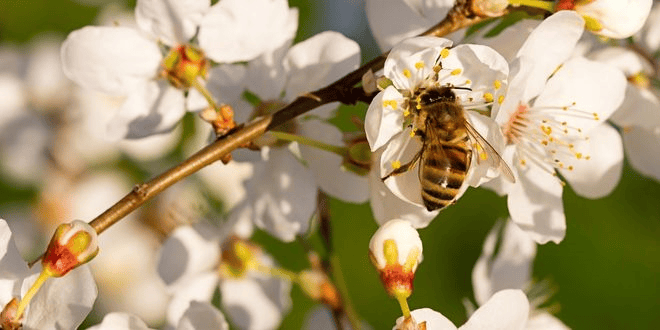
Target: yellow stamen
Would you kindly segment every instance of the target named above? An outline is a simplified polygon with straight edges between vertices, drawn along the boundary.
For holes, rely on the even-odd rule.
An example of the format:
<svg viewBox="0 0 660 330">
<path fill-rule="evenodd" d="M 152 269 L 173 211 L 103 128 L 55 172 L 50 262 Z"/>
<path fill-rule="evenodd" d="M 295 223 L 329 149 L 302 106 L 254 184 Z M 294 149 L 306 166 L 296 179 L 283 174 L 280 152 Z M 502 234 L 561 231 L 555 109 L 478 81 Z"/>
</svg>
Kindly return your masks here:
<svg viewBox="0 0 660 330">
<path fill-rule="evenodd" d="M 424 62 L 420 61 L 415 63 L 415 68 L 419 70 L 423 68 L 424 68 Z"/>
<path fill-rule="evenodd" d="M 401 167 L 401 162 L 398 160 L 396 160 L 391 162 L 391 165 L 393 169 L 397 169 Z"/>
<path fill-rule="evenodd" d="M 501 81 L 497 80 L 495 80 L 493 86 L 494 84 L 494 88 L 497 89 L 501 88 L 502 84 Z"/>
<path fill-rule="evenodd" d="M 407 69 L 404 69 L 402 73 L 403 73 L 403 74 L 406 78 L 410 78 L 412 76 L 411 72 Z"/>
<path fill-rule="evenodd" d="M 463 69 L 458 68 L 456 70 L 455 68 L 452 72 L 451 70 L 451 75 L 457 75 L 461 74 L 462 70 Z"/>
<path fill-rule="evenodd" d="M 449 49 L 445 48 L 441 50 L 440 54 L 442 58 L 447 58 L 449 55 L 450 54 Z"/>
<path fill-rule="evenodd" d="M 484 93 L 484 97 L 485 101 L 489 103 L 492 102 L 493 102 L 494 98 L 493 94 L 488 92 L 486 93 Z"/>
</svg>

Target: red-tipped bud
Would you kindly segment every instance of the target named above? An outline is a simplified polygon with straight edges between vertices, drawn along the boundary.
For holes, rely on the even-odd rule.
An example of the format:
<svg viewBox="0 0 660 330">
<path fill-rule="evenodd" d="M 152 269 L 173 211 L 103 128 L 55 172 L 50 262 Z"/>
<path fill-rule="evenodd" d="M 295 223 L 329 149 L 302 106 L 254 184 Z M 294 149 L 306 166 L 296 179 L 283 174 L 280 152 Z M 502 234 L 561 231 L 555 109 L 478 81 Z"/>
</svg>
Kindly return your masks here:
<svg viewBox="0 0 660 330">
<path fill-rule="evenodd" d="M 0 314 L 0 329 L 5 330 L 17 330 L 22 329 L 22 314 L 17 320 L 17 313 L 19 305 L 19 301 L 15 298 L 9 301 Z"/>
<path fill-rule="evenodd" d="M 42 259 L 42 264 L 44 271 L 48 272 L 50 276 L 57 277 L 63 276 L 73 269 L 89 261 L 96 256 L 99 250 L 97 233 L 87 222 L 76 220 L 70 223 L 59 225 L 55 232 Z"/>
<path fill-rule="evenodd" d="M 378 229 L 372 238 L 369 245 L 371 261 L 379 272 L 382 281 L 388 293 L 397 298 L 407 298 L 412 294 L 414 277 L 417 266 L 422 260 L 422 243 L 416 230 L 411 226 L 409 222 L 402 220 L 390 220 Z"/>
<path fill-rule="evenodd" d="M 337 310 L 342 307 L 340 296 L 336 288 L 326 275 L 326 274 L 319 270 L 315 269 L 308 270 L 300 271 L 299 276 L 300 284 L 303 291 L 312 299 L 323 303 L 335 310 Z"/>
</svg>

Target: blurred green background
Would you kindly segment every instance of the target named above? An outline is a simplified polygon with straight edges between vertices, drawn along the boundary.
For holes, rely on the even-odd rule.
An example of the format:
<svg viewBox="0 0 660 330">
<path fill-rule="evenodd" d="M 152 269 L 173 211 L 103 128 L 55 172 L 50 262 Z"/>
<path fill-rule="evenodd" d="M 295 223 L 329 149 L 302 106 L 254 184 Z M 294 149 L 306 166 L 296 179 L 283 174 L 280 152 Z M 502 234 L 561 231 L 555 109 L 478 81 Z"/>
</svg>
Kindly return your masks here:
<svg viewBox="0 0 660 330">
<path fill-rule="evenodd" d="M 597 200 L 588 200 L 577 196 L 568 186 L 564 193 L 567 228 L 566 238 L 559 246 L 552 243 L 539 247 L 534 269 L 535 280 L 549 280 L 557 290 L 551 301 L 562 306 L 557 316 L 572 329 L 657 329 L 660 324 L 660 199 L 660 183 L 642 176 L 626 165 L 621 183 L 610 196 Z M 415 285 L 417 289 L 409 301 L 412 309 L 428 307 L 440 312 L 460 326 L 467 318 L 462 302 L 464 298 L 472 299 L 471 274 L 475 262 L 480 254 L 484 238 L 497 219 L 507 218 L 506 201 L 489 191 L 471 188 L 457 204 L 446 210 L 428 227 L 420 231 L 424 244 L 424 261 L 418 269 Z M 352 300 L 360 316 L 375 329 L 390 329 L 400 312 L 395 301 L 386 295 L 367 256 L 368 241 L 377 228 L 368 205 L 351 205 L 333 199 L 331 206 L 334 244 Z M 43 31 L 52 31 L 64 36 L 71 31 L 93 22 L 101 7 L 92 4 L 104 4 L 112 1 L 33 0 L 29 1 L 0 1 L 0 43 L 22 44 Z M 297 40 L 301 40 L 327 29 L 339 30 L 360 43 L 364 61 L 373 58 L 379 52 L 368 30 L 362 1 L 316 1 L 290 0 L 290 5 L 300 8 L 300 28 Z M 286 267 L 299 271 L 307 265 L 303 248 L 297 243 L 283 244 L 259 232 L 256 237 Z M 300 328 L 307 312 L 314 304 L 296 287 L 293 292 L 294 308 L 280 328 L 291 329 Z M 16 188 L 0 181 L 0 210 L 14 202 L 35 199 L 36 191 Z M 355 109 L 345 107 L 342 112 L 346 118 L 351 113 L 362 113 L 366 110 L 363 104 Z M 144 180 L 151 174 L 132 173 L 133 177 Z M 134 1 L 121 2 L 129 8 L 134 7 Z"/>
</svg>

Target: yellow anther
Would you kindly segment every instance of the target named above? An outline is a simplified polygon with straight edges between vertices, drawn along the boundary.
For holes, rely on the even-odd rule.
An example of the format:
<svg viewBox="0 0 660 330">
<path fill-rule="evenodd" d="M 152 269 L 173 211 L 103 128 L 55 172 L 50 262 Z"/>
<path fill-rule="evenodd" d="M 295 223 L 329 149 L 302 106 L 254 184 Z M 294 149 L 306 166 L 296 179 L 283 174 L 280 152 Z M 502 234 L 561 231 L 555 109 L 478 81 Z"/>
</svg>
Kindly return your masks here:
<svg viewBox="0 0 660 330">
<path fill-rule="evenodd" d="M 526 160 L 525 159 L 521 159 L 520 162 L 520 164 L 524 166 L 525 164 L 526 166 Z"/>
<path fill-rule="evenodd" d="M 414 128 L 412 131 L 411 129 L 410 136 L 413 137 L 416 135 L 416 131 Z"/>
<path fill-rule="evenodd" d="M 495 89 L 497 89 L 501 88 L 502 84 L 501 81 L 497 80 L 495 80 L 493 84 Z"/>
<path fill-rule="evenodd" d="M 451 71 L 451 75 L 458 75 L 462 73 L 462 69 L 458 68 L 456 69 L 455 69 Z"/>
<path fill-rule="evenodd" d="M 415 68 L 419 70 L 423 68 L 424 68 L 424 62 L 420 61 L 415 63 Z"/>
<path fill-rule="evenodd" d="M 585 159 L 585 160 L 589 160 L 592 158 L 590 156 L 586 156 Z"/>
<path fill-rule="evenodd" d="M 581 159 L 583 155 L 581 154 L 583 153 L 578 153 L 580 152 L 576 153 L 575 155 L 577 159 Z"/>
<path fill-rule="evenodd" d="M 574 168 L 572 165 L 568 167 L 568 170 L 572 171 Z"/>
<path fill-rule="evenodd" d="M 548 145 L 548 141 L 547 140 L 543 140 L 541 143 L 546 146 Z"/>
<path fill-rule="evenodd" d="M 408 117 L 410 115 L 410 111 L 408 110 L 404 110 L 403 115 L 405 116 L 403 117 Z"/>
<path fill-rule="evenodd" d="M 566 123 L 565 121 L 561 123 L 562 126 L 566 126 L 567 125 L 567 121 Z"/>
<path fill-rule="evenodd" d="M 598 114 L 594 112 L 593 115 L 593 116 L 595 120 L 599 120 L 599 115 Z"/>
<path fill-rule="evenodd" d="M 391 165 L 393 169 L 399 169 L 401 166 L 401 162 L 398 160 L 396 160 L 391 162 Z"/>
<path fill-rule="evenodd" d="M 472 83 L 470 79 L 467 79 L 464 84 L 467 85 L 471 84 Z"/>
<path fill-rule="evenodd" d="M 552 131 L 552 128 L 551 127 L 542 125 L 541 127 L 540 127 L 543 132 L 547 135 L 551 135 Z"/>
<path fill-rule="evenodd" d="M 485 94 L 483 95 L 486 102 L 491 103 L 489 102 L 493 102 L 494 98 L 493 94 L 488 92 L 487 93 L 483 93 Z"/>
<path fill-rule="evenodd" d="M 449 55 L 450 54 L 449 49 L 445 48 L 441 50 L 440 54 L 442 58 L 447 58 Z"/>
<path fill-rule="evenodd" d="M 406 78 L 410 78 L 412 76 L 411 72 L 407 69 L 404 69 L 402 73 L 403 73 L 403 74 Z"/>
<path fill-rule="evenodd" d="M 398 249 L 396 243 L 393 239 L 388 239 L 383 242 L 383 250 L 386 263 L 386 265 L 397 265 L 398 263 Z"/>
<path fill-rule="evenodd" d="M 502 104 L 504 100 L 504 95 L 500 95 L 498 98 L 498 104 Z"/>
<path fill-rule="evenodd" d="M 398 106 L 397 101 L 395 100 L 383 100 L 383 107 L 388 107 L 388 106 L 392 108 L 392 109 L 396 109 Z"/>
</svg>

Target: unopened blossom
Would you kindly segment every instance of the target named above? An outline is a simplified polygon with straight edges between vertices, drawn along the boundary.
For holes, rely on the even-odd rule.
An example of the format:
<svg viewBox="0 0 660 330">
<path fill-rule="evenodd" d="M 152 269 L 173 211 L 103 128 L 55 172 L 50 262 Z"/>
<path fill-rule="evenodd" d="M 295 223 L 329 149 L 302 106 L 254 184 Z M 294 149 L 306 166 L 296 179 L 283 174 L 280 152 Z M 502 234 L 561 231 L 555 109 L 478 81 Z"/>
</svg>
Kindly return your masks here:
<svg viewBox="0 0 660 330">
<path fill-rule="evenodd" d="M 297 11 L 289 8 L 285 0 L 258 0 L 246 1 L 226 0 L 211 6 L 209 0 L 172 1 L 140 0 L 137 4 L 135 13 L 137 28 L 120 26 L 104 27 L 85 27 L 70 34 L 62 47 L 64 70 L 67 76 L 82 86 L 109 94 L 125 96 L 125 100 L 108 129 L 108 135 L 115 137 L 137 138 L 168 131 L 182 118 L 186 110 L 200 110 L 199 105 L 203 98 L 197 88 L 197 84 L 216 86 L 213 90 L 225 84 L 224 78 L 231 76 L 241 68 L 220 65 L 212 68 L 211 61 L 224 63 L 249 60 L 266 51 L 271 51 L 293 38 L 297 27 Z M 227 86 L 222 92 L 235 91 L 235 87 Z M 190 40 L 197 35 L 198 44 L 192 44 Z M 184 96 L 186 91 L 190 91 L 189 100 Z M 161 50 L 161 45 L 167 48 L 164 54 Z"/>
<path fill-rule="evenodd" d="M 649 14 L 653 0 L 558 0 L 555 10 L 574 10 L 584 18 L 586 28 L 596 34 L 607 37 L 620 39 L 630 37 L 641 29 Z"/>
<path fill-rule="evenodd" d="M 395 219 L 389 221 L 380 227 L 372 237 L 369 244 L 369 255 L 373 264 L 379 273 L 383 284 L 387 292 L 394 297 L 399 298 L 407 298 L 412 294 L 414 277 L 417 267 L 422 260 L 423 245 L 417 231 L 406 220 Z"/>
<path fill-rule="evenodd" d="M 519 289 L 532 292 L 532 268 L 536 252 L 536 242 L 530 238 L 527 234 L 511 222 L 507 220 L 504 224 L 500 222 L 489 233 L 484 243 L 482 252 L 473 269 L 472 276 L 473 289 L 476 301 L 479 306 L 486 304 L 491 297 L 498 291 L 506 289 Z M 534 308 L 540 306 L 531 306 L 528 322 L 524 329 L 531 330 L 565 330 L 569 329 L 559 319 L 546 311 Z M 548 297 L 538 296 L 530 296 L 528 300 L 544 302 Z"/>
<path fill-rule="evenodd" d="M 483 107 L 493 102 L 499 103 L 503 98 L 508 70 L 507 62 L 496 52 L 489 47 L 476 45 L 461 45 L 451 48 L 451 40 L 432 37 L 419 37 L 407 40 L 396 46 L 390 53 L 384 65 L 384 76 L 391 80 L 392 84 L 376 95 L 369 107 L 365 120 L 365 132 L 372 151 L 383 148 L 383 152 L 380 161 L 380 177 L 384 178 L 399 168 L 410 162 L 417 153 L 422 149 L 424 141 L 416 132 L 421 129 L 414 121 L 418 118 L 421 107 L 417 99 L 427 88 L 452 87 L 459 105 L 468 109 L 478 107 Z M 422 198 L 422 188 L 418 171 L 421 161 L 417 161 L 408 171 L 387 177 L 385 184 L 397 197 L 420 208 L 427 208 Z M 467 175 L 456 195 L 457 199 L 464 193 L 468 186 L 477 186 L 499 173 L 492 172 L 488 162 L 481 162 L 482 152 L 473 152 L 470 168 L 466 169 Z M 495 122 L 487 117 L 466 110 L 466 119 L 496 150 L 503 143 L 502 136 Z"/>
<path fill-rule="evenodd" d="M 25 330 L 58 329 L 73 329 L 80 325 L 91 309 L 97 295 L 97 288 L 88 266 L 84 265 L 73 270 L 65 276 L 60 278 L 49 278 L 31 299 L 19 322 Z M 0 279 L 0 285 L 3 289 L 0 298 L 0 305 L 4 309 L 12 298 L 21 299 L 39 276 L 40 266 L 33 270 L 29 270 L 26 263 L 20 255 L 13 240 L 11 231 L 5 221 L 0 218 L 0 244 L 2 252 L 0 259 L 0 268 L 2 275 Z M 2 324 L 10 320 L 0 320 Z"/>
<path fill-rule="evenodd" d="M 428 308 L 417 309 L 412 311 L 412 320 L 401 317 L 397 319 L 393 330 L 416 329 L 424 322 L 426 330 L 478 330 L 482 329 L 497 330 L 520 330 L 525 329 L 529 311 L 529 303 L 524 293 L 520 290 L 515 290 L 509 289 L 497 292 L 482 306 L 473 313 L 467 322 L 458 328 L 448 319 L 440 313 Z"/>
<path fill-rule="evenodd" d="M 625 98 L 621 106 L 610 118 L 613 123 L 619 127 L 623 139 L 623 143 L 627 158 L 631 166 L 644 175 L 660 180 L 660 168 L 658 164 L 657 153 L 660 149 L 660 102 L 658 93 L 652 88 L 650 80 L 654 73 L 652 65 L 636 52 L 626 48 L 618 47 L 610 47 L 590 54 L 593 59 L 613 66 L 621 70 L 626 76 L 628 81 Z"/>
<path fill-rule="evenodd" d="M 253 164 L 253 175 L 245 184 L 247 198 L 232 211 L 232 217 L 248 216 L 257 227 L 267 231 L 272 235 L 284 241 L 293 241 L 295 237 L 308 231 L 311 217 L 316 208 L 317 188 L 341 198 L 360 203 L 367 199 L 368 191 L 366 185 L 353 184 L 354 179 L 367 181 L 342 167 L 343 157 L 324 151 L 318 151 L 309 146 L 278 139 L 276 134 L 267 133 L 253 142 L 260 148 L 259 152 L 240 150 L 234 153 L 234 158 L 239 161 L 248 161 Z M 315 97 L 305 94 L 330 84 L 359 65 L 359 45 L 337 32 L 327 31 L 314 36 L 290 48 L 284 47 L 273 53 L 262 56 L 248 63 L 247 74 L 247 89 L 258 98 L 257 105 L 239 104 L 235 109 L 238 122 L 272 113 L 299 97 Z M 342 144 L 341 134 L 337 128 L 325 122 L 340 104 L 334 102 L 318 108 L 307 116 L 293 120 L 274 129 L 284 134 L 316 139 L 328 144 Z M 304 165 L 301 159 L 309 161 Z"/>
<path fill-rule="evenodd" d="M 559 242 L 564 238 L 566 228 L 562 200 L 563 183 L 557 176 L 558 171 L 579 195 L 591 198 L 597 198 L 608 194 L 617 184 L 621 174 L 623 153 L 619 134 L 604 121 L 619 107 L 623 100 L 626 81 L 621 72 L 615 68 L 580 57 L 570 58 L 574 48 L 584 29 L 583 19 L 573 11 L 561 11 L 548 18 L 535 29 L 522 47 L 513 63 L 507 95 L 502 104 L 496 104 L 493 109 L 507 141 L 503 156 L 512 165 L 517 179 L 515 184 L 500 181 L 497 189 L 500 193 L 508 195 L 508 208 L 513 221 L 541 244 L 550 241 Z"/>
</svg>

